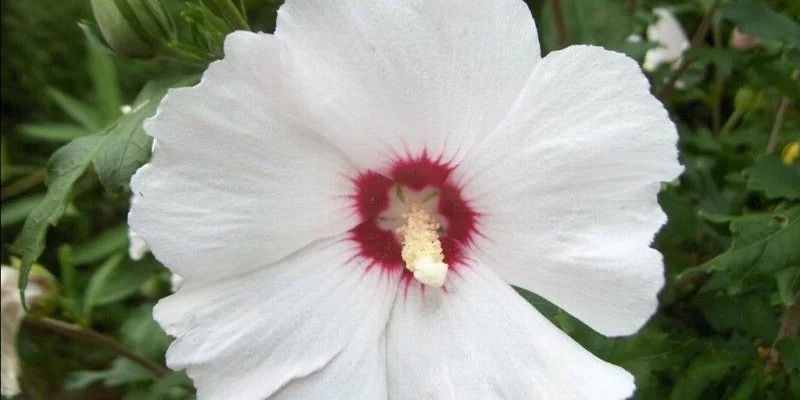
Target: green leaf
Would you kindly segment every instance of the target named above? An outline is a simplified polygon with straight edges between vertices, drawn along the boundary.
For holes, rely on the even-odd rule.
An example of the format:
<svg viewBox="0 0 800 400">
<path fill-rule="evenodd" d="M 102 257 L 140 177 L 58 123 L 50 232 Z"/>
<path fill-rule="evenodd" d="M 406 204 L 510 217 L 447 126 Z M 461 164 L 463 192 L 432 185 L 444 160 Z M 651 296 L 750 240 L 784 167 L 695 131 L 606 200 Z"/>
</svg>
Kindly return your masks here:
<svg viewBox="0 0 800 400">
<path fill-rule="evenodd" d="M 106 288 L 108 282 L 111 278 L 117 268 L 121 263 L 124 256 L 121 254 L 116 254 L 107 259 L 92 275 L 90 279 L 83 299 L 82 310 L 83 315 L 89 320 L 91 315 L 92 308 L 100 303 L 99 301 L 107 291 Z"/>
<path fill-rule="evenodd" d="M 95 297 L 94 302 L 95 306 L 103 305 L 122 300 L 138 292 L 141 286 L 151 275 L 159 264 L 152 262 L 134 262 L 127 259 L 119 265 L 113 271 L 108 278 L 105 285 Z"/>
<path fill-rule="evenodd" d="M 746 374 L 736 390 L 727 400 L 752 400 L 759 383 L 761 380 L 761 371 L 762 367 L 760 365 L 750 369 Z"/>
<path fill-rule="evenodd" d="M 750 67 L 749 71 L 753 79 L 764 85 L 772 87 L 776 89 L 786 96 L 795 101 L 800 101 L 800 83 L 791 78 L 791 73 L 782 68 L 778 68 L 773 64 L 755 64 Z"/>
<path fill-rule="evenodd" d="M 774 340 L 780 325 L 775 308 L 771 306 L 767 298 L 758 294 L 742 296 L 730 296 L 718 293 L 703 293 L 695 298 L 694 303 L 700 310 L 708 323 L 718 332 L 746 332 L 749 336 L 759 338 L 766 342 L 770 342 Z"/>
<path fill-rule="evenodd" d="M 91 134 L 92 132 L 83 127 L 70 124 L 23 124 L 18 126 L 18 129 L 22 135 L 24 137 L 43 142 L 62 143 L 66 143 L 77 138 Z"/>
<path fill-rule="evenodd" d="M 122 335 L 122 342 L 129 348 L 154 360 L 160 360 L 172 340 L 153 319 L 153 304 L 141 304 L 130 316 L 124 323 L 120 331 Z"/>
<path fill-rule="evenodd" d="M 786 306 L 790 306 L 794 303 L 796 294 L 800 292 L 800 266 L 795 266 L 777 272 L 775 275 L 776 283 L 778 291 L 778 295 L 782 304 Z"/>
<path fill-rule="evenodd" d="M 121 224 L 116 227 L 105 231 L 97 236 L 93 237 L 90 241 L 76 245 L 72 249 L 72 262 L 75 264 L 86 264 L 95 263 L 127 248 L 128 244 L 128 228 L 126 224 Z"/>
<path fill-rule="evenodd" d="M 94 154 L 92 161 L 99 178 L 108 191 L 117 194 L 123 192 L 128 185 L 130 178 L 136 170 L 148 160 L 150 153 L 151 139 L 143 130 L 142 123 L 145 119 L 153 115 L 161 97 L 152 97 L 141 101 L 137 101 L 132 111 L 128 114 L 122 116 L 103 133 L 106 139 L 103 145 L 103 149 Z"/>
<path fill-rule="evenodd" d="M 787 210 L 778 211 L 772 214 L 751 214 L 738 217 L 729 225 L 734 239 L 729 250 L 709 261 L 684 273 L 724 271 L 730 275 L 730 280 L 740 285 L 744 280 L 767 276 L 781 269 L 800 264 L 800 248 L 797 244 L 800 233 L 800 207 L 795 207 Z"/>
<path fill-rule="evenodd" d="M 116 119 L 121 113 L 120 108 L 122 104 L 121 93 L 117 76 L 117 72 L 111 57 L 107 54 L 90 46 L 89 49 L 89 69 L 95 92 L 96 102 L 100 107 L 106 120 L 110 121 Z"/>
<path fill-rule="evenodd" d="M 791 200 L 795 200 L 800 199 L 800 163 L 790 166 L 784 165 L 776 156 L 761 156 L 756 161 L 754 166 L 744 170 L 743 174 L 748 178 L 747 183 L 748 189 L 752 191 L 763 191 L 768 198 L 775 199 L 783 198 Z"/>
<path fill-rule="evenodd" d="M 119 54 L 108 45 L 102 38 L 102 34 L 96 24 L 93 22 L 83 20 L 78 22 L 78 25 L 83 33 L 90 47 L 110 55 L 114 55 L 118 56 Z"/>
<path fill-rule="evenodd" d="M 188 394 L 186 387 L 191 387 L 192 383 L 185 371 L 177 371 L 165 376 L 157 381 L 150 389 L 148 400 L 157 399 L 170 399 L 181 398 Z"/>
<path fill-rule="evenodd" d="M 134 102 L 132 111 L 119 119 L 103 132 L 105 139 L 101 149 L 94 154 L 92 160 L 101 182 L 110 192 L 118 194 L 127 189 L 132 175 L 149 159 L 151 148 L 152 138 L 146 134 L 142 126 L 143 121 L 153 115 L 161 99 L 165 94 L 168 88 L 176 84 L 181 85 L 196 81 L 196 77 L 179 79 L 168 79 L 150 82 L 142 90 Z"/>
<path fill-rule="evenodd" d="M 111 368 L 105 371 L 82 371 L 76 372 L 70 375 L 66 383 L 65 388 L 69 390 L 77 390 L 86 388 L 94 383 L 101 382 L 107 386 L 119 386 L 124 384 L 152 380 L 152 375 L 142 367 L 126 358 L 118 357 L 112 364 Z"/>
<path fill-rule="evenodd" d="M 684 53 L 684 56 L 692 59 L 699 63 L 713 63 L 726 76 L 730 76 L 737 58 L 737 53 L 729 49 L 716 48 L 705 46 L 693 46 Z"/>
<path fill-rule="evenodd" d="M 30 213 L 45 196 L 37 193 L 12 200 L 3 202 L 1 211 L 0 212 L 0 226 L 5 227 L 24 221 Z"/>
<path fill-rule="evenodd" d="M 195 81 L 196 77 L 177 80 L 173 79 L 157 81 L 145 86 L 136 101 L 134 110 L 129 114 L 123 116 L 114 124 L 101 133 L 79 138 L 56 151 L 48 162 L 48 191 L 41 203 L 30 213 L 12 248 L 22 259 L 20 270 L 20 289 L 24 290 L 29 270 L 33 262 L 37 260 L 44 250 L 44 242 L 49 225 L 56 224 L 67 208 L 71 195 L 72 186 L 90 163 L 94 164 L 101 181 L 109 190 L 119 190 L 128 184 L 131 176 L 148 158 L 150 149 L 150 140 L 141 127 L 142 121 L 154 112 L 161 98 L 171 84 L 188 84 Z"/>
<path fill-rule="evenodd" d="M 52 88 L 48 90 L 48 94 L 59 106 L 62 110 L 76 122 L 91 132 L 96 132 L 102 129 L 104 124 L 103 120 L 99 114 L 90 106 L 70 96 Z"/>
<path fill-rule="evenodd" d="M 800 47 L 800 25 L 794 20 L 780 13 L 773 10 L 766 4 L 762 2 L 746 1 L 740 2 L 729 2 L 720 6 L 719 12 L 722 17 L 735 23 L 741 31 L 763 39 L 772 39 L 796 46 Z"/>
<path fill-rule="evenodd" d="M 44 250 L 44 240 L 49 226 L 55 224 L 65 212 L 71 196 L 72 187 L 75 182 L 83 173 L 90 162 L 93 153 L 102 141 L 102 136 L 93 135 L 77 139 L 62 147 L 55 152 L 47 164 L 48 176 L 47 180 L 48 190 L 41 202 L 30 212 L 20 233 L 12 247 L 15 252 L 21 255 L 20 277 L 19 286 L 22 292 L 27 282 L 27 276 L 32 265 L 38 258 Z"/>
<path fill-rule="evenodd" d="M 795 337 L 793 338 L 786 338 L 782 339 L 776 343 L 775 347 L 781 355 L 781 359 L 784 367 L 787 372 L 797 371 L 800 372 L 800 338 Z"/>
<path fill-rule="evenodd" d="M 739 354 L 723 353 L 717 354 L 706 354 L 694 360 L 686 371 L 676 382 L 669 398 L 671 400 L 690 400 L 699 399 L 707 389 L 716 383 L 722 380 L 737 369 L 741 368 L 748 360 Z"/>
<path fill-rule="evenodd" d="M 92 308 L 122 300 L 137 292 L 141 286 L 155 270 L 158 265 L 154 262 L 134 262 L 118 253 L 110 258 L 91 276 L 83 302 L 83 314 L 89 318 Z"/>
</svg>

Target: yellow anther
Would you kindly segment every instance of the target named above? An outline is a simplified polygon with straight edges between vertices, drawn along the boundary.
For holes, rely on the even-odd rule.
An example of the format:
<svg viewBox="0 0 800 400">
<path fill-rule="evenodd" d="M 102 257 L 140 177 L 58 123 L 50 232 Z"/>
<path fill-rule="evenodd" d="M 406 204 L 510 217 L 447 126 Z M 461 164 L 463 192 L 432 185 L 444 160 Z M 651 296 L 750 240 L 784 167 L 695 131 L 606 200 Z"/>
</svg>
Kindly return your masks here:
<svg viewBox="0 0 800 400">
<path fill-rule="evenodd" d="M 402 257 L 408 270 L 413 273 L 415 278 L 424 284 L 435 287 L 441 287 L 445 282 L 448 266 L 445 262 L 438 234 L 439 225 L 435 219 L 427 212 L 415 205 L 411 205 L 411 210 L 403 215 L 405 224 L 396 230 L 402 240 Z"/>
<path fill-rule="evenodd" d="M 796 141 L 790 143 L 784 147 L 782 154 L 782 162 L 786 165 L 792 165 L 800 156 L 800 142 Z"/>
</svg>

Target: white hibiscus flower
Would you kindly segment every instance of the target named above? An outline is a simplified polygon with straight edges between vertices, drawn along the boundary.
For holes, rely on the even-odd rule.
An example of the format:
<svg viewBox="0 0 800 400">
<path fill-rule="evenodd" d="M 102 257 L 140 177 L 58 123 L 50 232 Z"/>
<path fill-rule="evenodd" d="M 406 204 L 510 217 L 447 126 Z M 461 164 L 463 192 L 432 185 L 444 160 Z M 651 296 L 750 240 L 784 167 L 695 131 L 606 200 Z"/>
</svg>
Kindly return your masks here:
<svg viewBox="0 0 800 400">
<path fill-rule="evenodd" d="M 170 368 L 187 369 L 203 399 L 488 399 L 623 399 L 635 390 L 631 374 L 593 356 L 545 319 L 510 287 L 509 282 L 540 294 L 605 335 L 634 334 L 657 308 L 656 294 L 664 282 L 661 255 L 648 246 L 664 218 L 655 199 L 661 180 L 672 180 L 680 171 L 675 152 L 676 132 L 661 104 L 650 95 L 648 83 L 634 60 L 596 47 L 576 46 L 541 57 L 535 26 L 527 7 L 522 1 L 290 0 L 279 11 L 275 35 L 235 32 L 226 39 L 224 60 L 212 64 L 196 87 L 171 90 L 146 128 L 160 143 L 153 159 L 134 176 L 130 224 L 145 237 L 156 257 L 186 280 L 181 290 L 157 304 L 154 318 L 176 339 L 166 355 Z"/>
<path fill-rule="evenodd" d="M 643 65 L 643 68 L 648 71 L 655 71 L 661 64 L 672 64 L 674 67 L 679 62 L 683 54 L 691 45 L 684 30 L 675 16 L 669 9 L 663 8 L 656 8 L 652 11 L 657 17 L 656 23 L 649 25 L 647 29 L 647 37 L 649 41 L 657 43 L 658 47 L 653 48 L 647 51 Z"/>
</svg>

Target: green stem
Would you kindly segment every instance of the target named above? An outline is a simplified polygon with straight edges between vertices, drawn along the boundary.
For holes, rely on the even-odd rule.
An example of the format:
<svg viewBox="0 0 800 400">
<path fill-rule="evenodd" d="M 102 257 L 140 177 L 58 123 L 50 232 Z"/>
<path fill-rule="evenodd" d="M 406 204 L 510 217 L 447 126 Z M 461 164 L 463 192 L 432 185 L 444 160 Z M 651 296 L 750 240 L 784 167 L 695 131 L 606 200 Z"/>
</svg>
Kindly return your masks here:
<svg viewBox="0 0 800 400">
<path fill-rule="evenodd" d="M 776 116 L 768 141 L 766 150 L 766 154 L 770 154 L 774 153 L 778 144 L 778 141 L 784 118 L 787 111 L 792 102 L 788 97 L 783 97 L 778 110 Z"/>
<path fill-rule="evenodd" d="M 235 5 L 232 0 L 214 0 L 215 5 L 217 6 L 227 21 L 237 30 L 251 30 L 248 23 L 240 11 Z"/>
<path fill-rule="evenodd" d="M 720 131 L 721 131 L 722 99 L 725 83 L 725 77 L 718 64 L 714 69 L 715 83 L 713 95 L 712 114 L 712 127 L 715 135 L 719 135 Z M 713 39 L 714 47 L 721 50 L 722 44 L 722 36 L 720 24 L 715 24 L 713 30 Z"/>
<path fill-rule="evenodd" d="M 741 120 L 744 115 L 744 111 L 737 107 L 728 119 L 725 124 L 722 128 L 719 134 L 719 137 L 722 137 L 728 134 L 737 123 Z"/>
<path fill-rule="evenodd" d="M 32 188 L 37 186 L 45 181 L 47 176 L 47 172 L 45 168 L 40 168 L 5 187 L 0 194 L 0 200 L 4 200 L 21 194 L 26 192 Z"/>
<path fill-rule="evenodd" d="M 158 56 L 170 60 L 191 66 L 204 68 L 208 66 L 209 61 L 202 58 L 194 54 L 167 46 L 162 46 L 158 52 Z"/>
<path fill-rule="evenodd" d="M 776 338 L 770 350 L 770 357 L 765 368 L 765 372 L 771 372 L 777 370 L 781 364 L 781 356 L 775 346 L 781 339 L 796 337 L 800 328 L 800 294 L 797 294 L 794 304 L 787 308 Z"/>
<path fill-rule="evenodd" d="M 560 0 L 551 0 L 552 11 L 555 24 L 558 36 L 559 46 L 561 48 L 567 47 L 570 42 L 569 35 L 563 11 Z"/>
<path fill-rule="evenodd" d="M 68 323 L 45 317 L 28 317 L 24 320 L 29 325 L 59 333 L 74 339 L 83 340 L 103 347 L 138 364 L 150 373 L 156 378 L 161 378 L 171 373 L 171 371 L 161 365 L 154 362 L 135 352 L 131 351 L 115 340 L 92 329 Z"/>
</svg>

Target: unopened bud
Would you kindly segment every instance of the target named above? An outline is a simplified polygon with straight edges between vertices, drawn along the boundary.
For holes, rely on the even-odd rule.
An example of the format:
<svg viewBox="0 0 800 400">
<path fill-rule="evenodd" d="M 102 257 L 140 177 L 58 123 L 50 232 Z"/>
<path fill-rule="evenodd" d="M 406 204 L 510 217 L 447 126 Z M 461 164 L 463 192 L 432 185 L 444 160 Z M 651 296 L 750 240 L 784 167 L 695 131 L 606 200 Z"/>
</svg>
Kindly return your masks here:
<svg viewBox="0 0 800 400">
<path fill-rule="evenodd" d="M 764 92 L 757 92 L 747 87 L 743 87 L 737 91 L 734 100 L 734 105 L 736 110 L 740 110 L 740 112 L 750 112 L 760 107 L 764 99 Z"/>
<path fill-rule="evenodd" d="M 164 43 L 173 39 L 175 34 L 175 28 L 172 20 L 160 0 L 91 0 L 92 9 L 99 27 L 109 46 L 124 56 L 135 58 L 153 58 Z"/>
<path fill-rule="evenodd" d="M 786 165 L 791 165 L 795 163 L 800 157 L 800 142 L 794 141 L 785 146 L 782 152 L 781 158 L 783 163 Z"/>
<path fill-rule="evenodd" d="M 19 277 L 19 269 L 3 265 L 0 269 L 0 321 L 2 329 L 0 343 L 0 359 L 2 379 L 0 394 L 6 397 L 12 397 L 20 393 L 19 379 L 20 369 L 20 362 L 16 344 L 16 340 L 20 325 L 26 314 L 17 285 Z M 55 302 L 57 290 L 55 278 L 45 269 L 38 265 L 34 265 L 28 277 L 28 283 L 24 292 L 24 299 L 32 312 L 43 313 L 48 309 L 52 310 L 52 306 Z"/>
<path fill-rule="evenodd" d="M 734 29 L 731 35 L 730 42 L 730 46 L 735 49 L 745 51 L 751 50 L 756 47 L 759 41 L 757 37 L 741 32 L 737 25 Z"/>
</svg>

